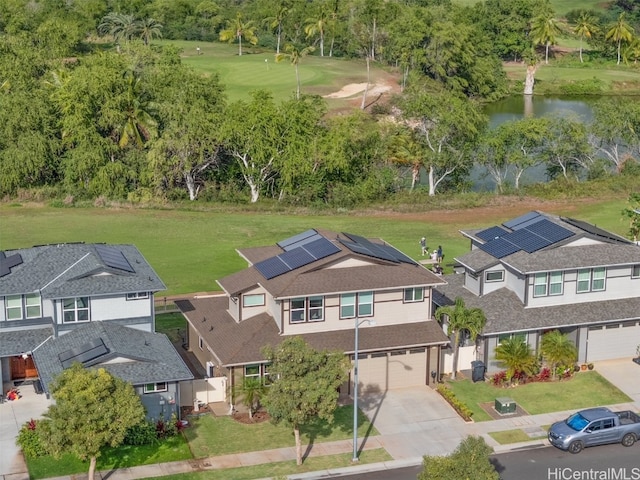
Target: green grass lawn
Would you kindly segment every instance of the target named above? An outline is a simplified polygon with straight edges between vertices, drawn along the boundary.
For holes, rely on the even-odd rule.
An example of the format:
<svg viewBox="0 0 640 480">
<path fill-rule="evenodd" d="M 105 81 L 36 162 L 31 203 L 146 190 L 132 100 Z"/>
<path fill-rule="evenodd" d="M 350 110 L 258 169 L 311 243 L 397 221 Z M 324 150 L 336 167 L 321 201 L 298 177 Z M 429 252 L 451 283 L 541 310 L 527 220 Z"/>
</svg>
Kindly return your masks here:
<svg viewBox="0 0 640 480">
<path fill-rule="evenodd" d="M 501 388 L 495 387 L 488 382 L 474 383 L 467 379 L 449 382 L 447 384 L 460 400 L 464 402 L 473 412 L 473 421 L 487 421 L 492 419 L 480 406 L 481 403 L 494 402 L 497 397 L 510 397 L 520 406 L 531 415 L 568 410 L 577 410 L 590 407 L 630 402 L 630 398 L 600 375 L 597 371 L 579 372 L 569 380 L 531 383 L 512 388 Z"/>
<path fill-rule="evenodd" d="M 155 332 L 166 334 L 172 343 L 181 342 L 186 332 L 186 321 L 184 317 L 181 313 L 165 313 L 161 314 L 157 314 L 155 318 L 156 324 Z"/>
<path fill-rule="evenodd" d="M 490 432 L 489 435 L 500 444 L 503 445 L 515 443 L 525 442 L 538 439 L 546 438 L 546 435 L 531 437 L 525 432 L 521 429 L 513 429 L 515 430 L 510 430 L 494 432 Z"/>
<path fill-rule="evenodd" d="M 607 3 L 600 0 L 551 0 L 551 5 L 558 16 L 564 16 L 568 12 L 575 9 L 586 9 L 603 10 L 603 5 Z M 483 0 L 454 0 L 455 3 L 466 5 L 473 5 Z"/>
</svg>

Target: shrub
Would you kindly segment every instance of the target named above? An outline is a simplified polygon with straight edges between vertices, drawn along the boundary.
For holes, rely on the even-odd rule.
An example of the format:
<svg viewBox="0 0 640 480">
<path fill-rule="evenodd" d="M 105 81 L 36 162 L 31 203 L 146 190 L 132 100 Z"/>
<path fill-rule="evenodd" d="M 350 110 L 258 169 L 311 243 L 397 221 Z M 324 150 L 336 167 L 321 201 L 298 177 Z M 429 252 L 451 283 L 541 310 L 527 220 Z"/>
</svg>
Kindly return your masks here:
<svg viewBox="0 0 640 480">
<path fill-rule="evenodd" d="M 540 371 L 537 376 L 537 380 L 540 381 L 549 381 L 551 377 L 551 370 L 547 367 L 543 367 Z"/>
<path fill-rule="evenodd" d="M 456 411 L 465 421 L 471 421 L 473 413 L 465 404 L 456 397 L 455 393 L 443 384 L 438 384 L 437 390 L 443 397 Z"/>
<path fill-rule="evenodd" d="M 38 421 L 31 419 L 22 426 L 15 443 L 21 448 L 25 457 L 32 458 L 45 455 L 47 454 L 45 444 L 41 439 L 37 430 Z"/>
<path fill-rule="evenodd" d="M 127 432 L 124 440 L 124 444 L 129 445 L 150 445 L 157 441 L 156 424 L 149 421 L 145 421 L 130 427 Z"/>
<path fill-rule="evenodd" d="M 500 386 L 504 385 L 507 381 L 507 378 L 506 371 L 499 371 L 492 376 L 491 381 L 492 385 L 496 386 Z"/>
</svg>

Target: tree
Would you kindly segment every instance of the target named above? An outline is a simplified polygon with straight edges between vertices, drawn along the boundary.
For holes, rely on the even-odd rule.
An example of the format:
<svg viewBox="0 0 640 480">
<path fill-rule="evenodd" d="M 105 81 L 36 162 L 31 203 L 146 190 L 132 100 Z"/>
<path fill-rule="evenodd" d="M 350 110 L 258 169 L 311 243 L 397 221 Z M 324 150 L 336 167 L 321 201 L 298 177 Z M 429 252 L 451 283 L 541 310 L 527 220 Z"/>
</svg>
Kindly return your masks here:
<svg viewBox="0 0 640 480">
<path fill-rule="evenodd" d="M 509 381 L 518 373 L 535 374 L 538 367 L 536 359 L 529 345 L 520 336 L 514 336 L 503 340 L 495 349 L 495 358 L 499 364 L 507 369 L 506 375 Z"/>
<path fill-rule="evenodd" d="M 479 480 L 499 480 L 499 475 L 491 463 L 489 458 L 493 451 L 481 436 L 469 436 L 462 440 L 454 452 L 447 456 L 423 456 L 423 469 L 418 475 L 418 480 L 466 480 L 470 479 Z"/>
<path fill-rule="evenodd" d="M 273 16 L 265 19 L 265 23 L 267 23 L 271 29 L 276 29 L 276 55 L 280 53 L 280 47 L 282 39 L 283 29 L 283 24 L 285 19 L 289 13 L 289 8 L 283 4 L 278 6 L 277 13 Z"/>
<path fill-rule="evenodd" d="M 121 126 L 118 135 L 119 140 L 118 144 L 122 149 L 131 144 L 138 148 L 142 148 L 150 138 L 155 137 L 157 123 L 150 113 L 153 106 L 147 99 L 142 88 L 142 83 L 140 77 L 130 70 L 124 74 L 127 79 L 127 86 L 125 95 L 123 108 L 124 112 L 124 121 Z"/>
<path fill-rule="evenodd" d="M 575 34 L 579 36 L 580 40 L 579 53 L 580 62 L 583 63 L 583 39 L 585 38 L 589 39 L 600 30 L 597 25 L 597 18 L 588 11 L 581 11 L 573 30 Z"/>
<path fill-rule="evenodd" d="M 542 13 L 535 17 L 532 21 L 531 35 L 534 43 L 545 45 L 545 64 L 548 64 L 549 46 L 556 43 L 556 37 L 561 34 L 561 31 L 557 20 L 552 10 L 549 8 Z"/>
<path fill-rule="evenodd" d="M 145 417 L 144 408 L 132 385 L 114 376 L 104 369 L 84 369 L 81 364 L 75 363 L 71 367 L 63 371 L 54 381 L 51 387 L 51 393 L 55 403 L 50 406 L 39 426 L 41 438 L 56 457 L 65 451 L 74 454 L 82 460 L 90 460 L 88 479 L 93 480 L 97 461 L 103 447 L 116 447 L 122 443 L 129 428 L 143 422 Z"/>
<path fill-rule="evenodd" d="M 543 334 L 541 342 L 540 351 L 544 359 L 551 364 L 553 378 L 555 379 L 556 375 L 556 368 L 559 366 L 572 366 L 577 359 L 577 349 L 574 343 L 569 339 L 567 335 L 563 334 L 558 330 L 554 330 Z"/>
<path fill-rule="evenodd" d="M 162 38 L 162 31 L 163 25 L 158 22 L 152 18 L 144 18 L 138 22 L 139 33 L 145 45 L 149 45 L 150 41 L 155 37 L 158 38 Z"/>
<path fill-rule="evenodd" d="M 622 12 L 616 21 L 605 34 L 605 39 L 613 42 L 617 44 L 617 64 L 619 65 L 621 61 L 621 46 L 622 42 L 629 43 L 633 38 L 633 28 L 625 21 L 625 12 Z"/>
<path fill-rule="evenodd" d="M 304 29 L 308 39 L 317 35 L 319 36 L 320 52 L 320 56 L 324 58 L 324 38 L 328 20 L 326 11 L 323 6 L 315 17 L 307 18 L 306 22 L 307 24 Z"/>
<path fill-rule="evenodd" d="M 600 154 L 604 155 L 609 161 L 617 172 L 621 171 L 631 152 L 636 151 L 640 148 L 640 106 L 636 103 L 617 98 L 608 98 L 600 100 L 594 104 L 593 111 L 594 117 L 590 127 L 589 144 Z"/>
<path fill-rule="evenodd" d="M 629 206 L 622 210 L 622 214 L 629 219 L 629 237 L 636 243 L 640 238 L 640 193 L 630 193 L 628 200 Z"/>
<path fill-rule="evenodd" d="M 587 171 L 593 159 L 593 152 L 588 140 L 586 125 L 573 115 L 554 115 L 549 118 L 549 131 L 554 133 L 545 138 L 541 152 L 541 158 L 547 165 L 547 175 L 551 178 L 555 178 L 561 173 L 564 179 L 568 179 L 570 172 L 579 181 L 581 170 Z"/>
<path fill-rule="evenodd" d="M 301 59 L 310 53 L 314 52 L 314 47 L 310 46 L 306 47 L 301 50 L 297 47 L 288 43 L 285 47 L 285 53 L 276 53 L 275 60 L 276 58 L 276 62 L 280 62 L 286 59 L 289 59 L 291 63 L 295 68 L 296 80 L 297 87 L 296 92 L 296 99 L 300 99 L 300 88 L 299 65 Z"/>
<path fill-rule="evenodd" d="M 300 427 L 318 419 L 331 423 L 338 399 L 338 388 L 348 377 L 349 361 L 342 352 L 317 351 L 311 347 L 300 337 L 295 336 L 286 339 L 276 347 L 268 346 L 263 349 L 263 354 L 270 363 L 270 375 L 275 379 L 269 387 L 268 392 L 264 399 L 264 404 L 273 422 L 277 424 L 281 423 L 293 428 L 295 438 L 297 465 L 302 465 L 302 453 L 300 435 Z"/>
<path fill-rule="evenodd" d="M 98 33 L 102 35 L 111 35 L 116 43 L 117 44 L 123 41 L 128 42 L 139 33 L 139 26 L 134 16 L 129 14 L 124 14 L 112 12 L 103 17 L 103 18 L 98 26 Z"/>
<path fill-rule="evenodd" d="M 257 45 L 258 39 L 255 33 L 257 27 L 254 26 L 252 21 L 243 22 L 242 15 L 238 13 L 235 20 L 227 22 L 227 28 L 221 31 L 219 37 L 221 41 L 232 43 L 237 40 L 239 44 L 239 56 L 242 56 L 242 40 L 244 39 L 252 45 Z"/>
<path fill-rule="evenodd" d="M 464 332 L 468 333 L 471 340 L 474 344 L 478 335 L 480 335 L 486 323 L 486 318 L 483 311 L 479 308 L 466 308 L 464 300 L 460 297 L 456 297 L 454 305 L 442 306 L 435 310 L 435 317 L 439 322 L 444 322 L 448 325 L 447 332 L 450 337 L 454 349 L 453 368 L 453 377 L 455 380 L 457 369 L 459 347 L 461 340 L 461 333 Z"/>
<path fill-rule="evenodd" d="M 260 401 L 267 391 L 260 379 L 248 377 L 243 379 L 241 383 L 235 386 L 233 393 L 236 400 L 245 404 L 249 411 L 249 417 L 253 419 L 253 414 L 259 407 Z"/>
</svg>

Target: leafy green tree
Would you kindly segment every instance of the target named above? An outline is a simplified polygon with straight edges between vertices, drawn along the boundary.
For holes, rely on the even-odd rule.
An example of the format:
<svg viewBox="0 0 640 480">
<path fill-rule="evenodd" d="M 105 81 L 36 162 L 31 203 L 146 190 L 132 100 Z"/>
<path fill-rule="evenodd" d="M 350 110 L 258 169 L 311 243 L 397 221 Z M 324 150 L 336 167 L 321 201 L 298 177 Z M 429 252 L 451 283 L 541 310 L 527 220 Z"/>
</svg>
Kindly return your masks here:
<svg viewBox="0 0 640 480">
<path fill-rule="evenodd" d="M 162 31 L 163 25 L 154 19 L 152 18 L 144 18 L 138 21 L 139 34 L 143 41 L 145 45 L 149 45 L 149 44 L 153 38 L 162 38 Z"/>
<path fill-rule="evenodd" d="M 574 343 L 570 340 L 566 334 L 562 334 L 559 330 L 554 330 L 544 334 L 541 340 L 540 351 L 544 359 L 551 364 L 554 380 L 556 376 L 556 368 L 559 366 L 571 366 L 577 361 L 577 349 Z"/>
<path fill-rule="evenodd" d="M 479 308 L 466 308 L 464 300 L 460 297 L 456 297 L 454 305 L 442 306 L 436 309 L 434 316 L 440 322 L 447 324 L 447 334 L 450 336 L 454 351 L 453 366 L 453 378 L 455 379 L 457 371 L 459 348 L 461 340 L 461 334 L 464 332 L 468 333 L 470 340 L 475 344 L 477 337 L 481 334 L 486 322 L 486 317 L 483 311 Z"/>
<path fill-rule="evenodd" d="M 468 436 L 461 442 L 452 454 L 445 456 L 423 456 L 423 469 L 418 475 L 418 480 L 467 480 L 471 479 L 478 480 L 499 480 L 500 476 L 489 460 L 493 450 L 481 436 Z"/>
<path fill-rule="evenodd" d="M 422 159 L 424 155 L 424 147 L 418 140 L 414 131 L 406 126 L 398 125 L 400 126 L 393 125 L 385 135 L 387 150 L 387 156 L 394 164 L 402 168 L 409 167 L 411 174 L 411 179 L 410 190 L 414 190 L 415 186 L 419 181 L 420 172 L 422 165 Z"/>
<path fill-rule="evenodd" d="M 296 80 L 296 98 L 300 99 L 300 88 L 299 65 L 301 59 L 314 51 L 314 47 L 310 46 L 302 49 L 290 44 L 286 44 L 284 53 L 276 53 L 275 60 L 278 62 L 288 59 L 295 68 Z"/>
<path fill-rule="evenodd" d="M 618 98 L 606 98 L 598 101 L 593 105 L 593 120 L 590 126 L 589 142 L 599 155 L 603 155 L 617 172 L 621 171 L 629 157 L 629 152 L 636 151 L 640 148 L 640 106 L 635 102 L 631 102 Z"/>
<path fill-rule="evenodd" d="M 268 389 L 268 393 L 264 398 L 264 404 L 274 423 L 287 425 L 293 429 L 295 438 L 297 466 L 302 464 L 302 452 L 300 436 L 300 427 L 318 419 L 331 423 L 339 395 L 338 388 L 347 378 L 350 365 L 347 357 L 341 352 L 318 351 L 309 346 L 302 338 L 297 336 L 287 338 L 277 347 L 268 346 L 263 349 L 263 355 L 271 363 L 270 374 L 275 379 Z"/>
<path fill-rule="evenodd" d="M 78 362 L 57 376 L 51 387 L 51 393 L 55 403 L 51 405 L 38 426 L 38 431 L 51 452 L 56 456 L 66 452 L 74 454 L 82 460 L 89 460 L 88 480 L 93 480 L 97 461 L 103 447 L 116 447 L 123 442 L 128 429 L 143 422 L 145 417 L 144 409 L 138 396 L 131 385 L 112 375 L 104 369 L 84 369 Z"/>
<path fill-rule="evenodd" d="M 235 386 L 233 393 L 235 400 L 243 403 L 249 409 L 249 416 L 252 420 L 254 412 L 259 408 L 261 398 L 262 399 L 267 391 L 265 386 L 260 379 L 248 377 L 243 379 L 242 382 Z"/>
<path fill-rule="evenodd" d="M 570 173 L 579 181 L 581 172 L 588 171 L 593 161 L 593 150 L 588 141 L 588 134 L 586 126 L 581 120 L 572 115 L 554 115 L 549 118 L 549 131 L 554 133 L 545 138 L 540 154 L 542 161 L 546 163 L 548 176 L 555 179 L 560 173 L 564 179 L 569 179 Z"/>
<path fill-rule="evenodd" d="M 242 40 L 244 39 L 252 45 L 256 45 L 258 41 L 258 38 L 255 33 L 257 28 L 252 21 L 243 22 L 242 15 L 238 13 L 234 21 L 229 21 L 227 24 L 227 28 L 221 31 L 219 37 L 221 41 L 232 43 L 237 40 L 239 45 L 239 56 L 242 56 Z"/>
<path fill-rule="evenodd" d="M 580 62 L 583 63 L 583 41 L 586 37 L 587 40 L 592 38 L 592 36 L 598 32 L 599 28 L 597 24 L 597 19 L 590 11 L 581 11 L 579 16 L 573 29 L 574 33 L 579 36 L 580 40 L 579 53 Z"/>
<path fill-rule="evenodd" d="M 558 22 L 552 9 L 548 8 L 540 14 L 533 18 L 532 22 L 531 31 L 532 39 L 535 44 L 540 44 L 545 46 L 545 64 L 548 64 L 549 47 L 557 42 L 557 37 L 562 33 Z"/>
<path fill-rule="evenodd" d="M 118 137 L 119 137 L 118 145 L 123 148 L 131 144 L 138 148 L 142 148 L 148 140 L 155 136 L 157 123 L 150 113 L 153 106 L 145 96 L 140 77 L 133 72 L 129 71 L 126 73 L 127 83 L 126 92 L 124 98 L 124 121 L 119 131 Z"/>
<path fill-rule="evenodd" d="M 102 35 L 109 35 L 113 37 L 115 43 L 128 42 L 139 34 L 139 26 L 134 15 L 112 12 L 103 17 L 103 18 L 98 26 L 98 33 Z"/>
<path fill-rule="evenodd" d="M 314 17 L 307 18 L 306 21 L 305 31 L 307 38 L 311 38 L 317 35 L 319 38 L 320 52 L 320 56 L 324 58 L 324 42 L 325 32 L 327 28 L 328 15 L 323 5 Z"/>
<path fill-rule="evenodd" d="M 629 219 L 629 237 L 636 243 L 640 238 L 640 193 L 630 193 L 628 200 L 629 206 L 622 210 L 622 214 Z"/>
<path fill-rule="evenodd" d="M 617 20 L 605 34 L 605 39 L 611 41 L 617 45 L 617 64 L 619 65 L 621 61 L 621 46 L 623 42 L 630 43 L 633 38 L 633 29 L 625 19 L 625 12 L 621 12 Z"/>
<path fill-rule="evenodd" d="M 509 381 L 511 381 L 515 374 L 521 372 L 529 375 L 536 373 L 538 366 L 537 361 L 529 345 L 520 337 L 515 336 L 503 340 L 495 349 L 495 358 L 499 364 L 507 369 L 506 374 Z"/>
<path fill-rule="evenodd" d="M 265 23 L 273 30 L 274 28 L 276 31 L 276 55 L 280 54 L 280 46 L 282 41 L 284 21 L 291 10 L 282 2 L 277 8 L 276 14 L 265 19 Z"/>
</svg>

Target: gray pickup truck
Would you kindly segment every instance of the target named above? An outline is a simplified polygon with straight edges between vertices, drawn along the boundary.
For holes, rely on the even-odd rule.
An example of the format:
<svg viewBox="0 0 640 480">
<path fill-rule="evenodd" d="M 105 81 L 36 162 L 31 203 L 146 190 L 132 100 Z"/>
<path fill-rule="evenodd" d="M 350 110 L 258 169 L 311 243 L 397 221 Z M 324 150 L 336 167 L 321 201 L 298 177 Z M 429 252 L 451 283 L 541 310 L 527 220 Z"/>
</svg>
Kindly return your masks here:
<svg viewBox="0 0 640 480">
<path fill-rule="evenodd" d="M 640 416 L 631 411 L 614 412 L 604 406 L 580 411 L 570 416 L 566 420 L 554 423 L 549 429 L 548 440 L 556 447 L 574 454 L 581 452 L 584 447 L 614 443 L 620 442 L 624 447 L 631 447 L 640 437 Z"/>
</svg>

